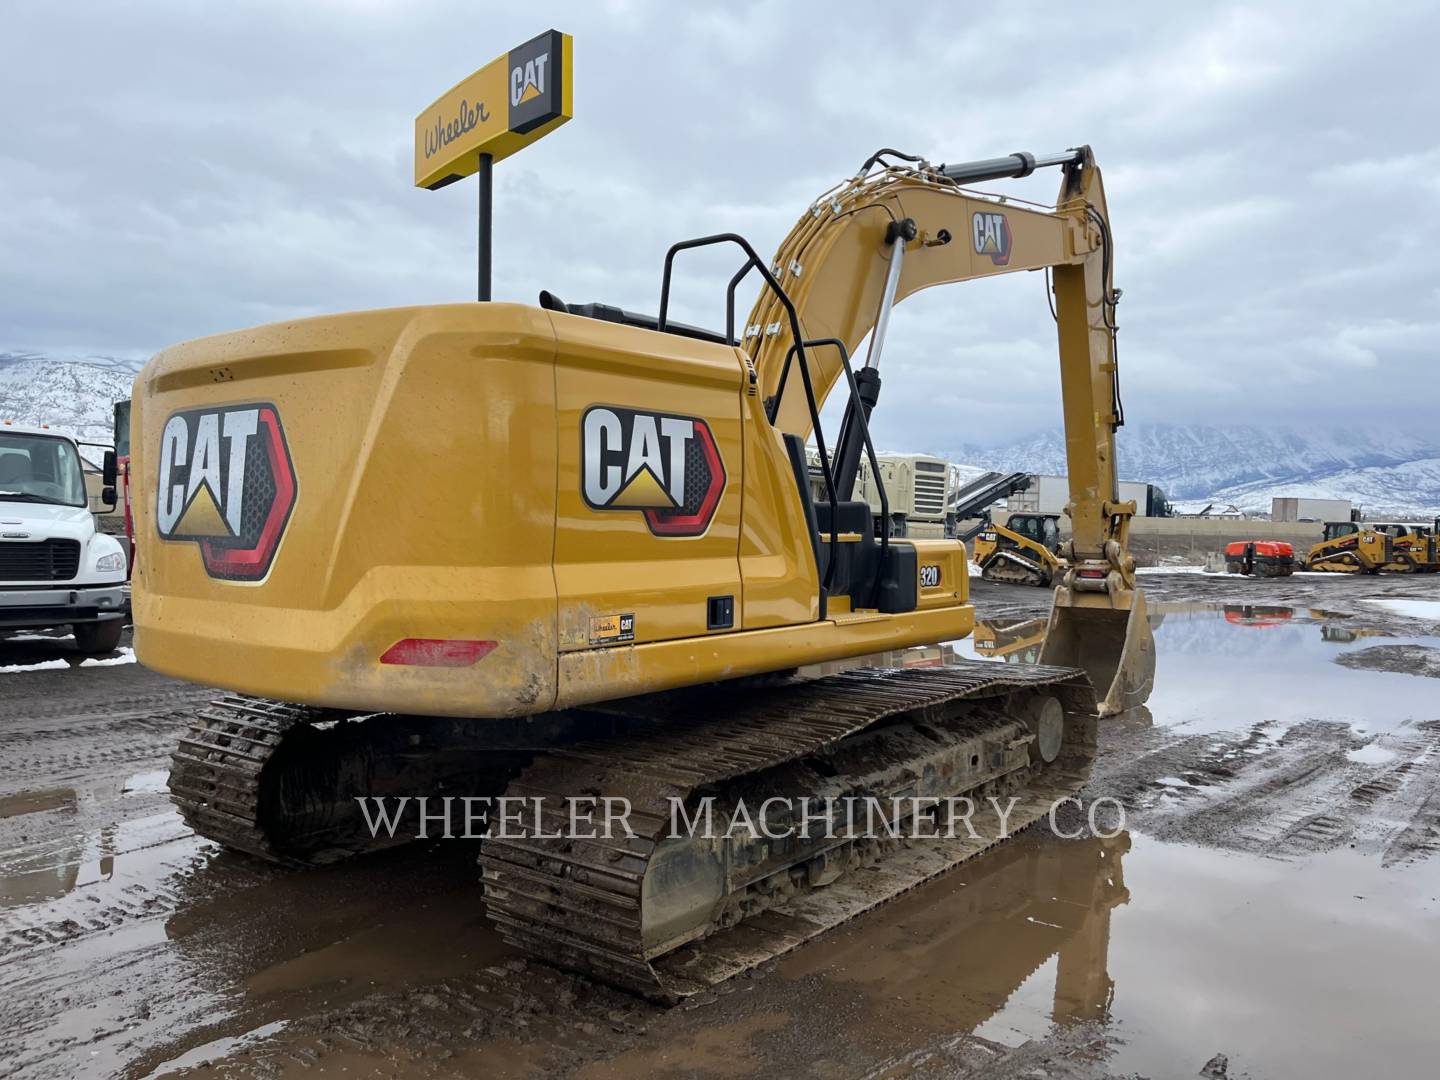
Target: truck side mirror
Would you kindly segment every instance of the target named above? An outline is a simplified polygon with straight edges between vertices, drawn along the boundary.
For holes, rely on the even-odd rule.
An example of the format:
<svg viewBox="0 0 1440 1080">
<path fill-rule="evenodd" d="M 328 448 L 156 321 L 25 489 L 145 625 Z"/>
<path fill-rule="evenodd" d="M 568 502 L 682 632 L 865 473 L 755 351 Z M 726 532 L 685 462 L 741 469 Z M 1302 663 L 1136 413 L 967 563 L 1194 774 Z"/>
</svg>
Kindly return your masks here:
<svg viewBox="0 0 1440 1080">
<path fill-rule="evenodd" d="M 113 484 L 109 484 L 101 488 L 100 499 L 102 504 L 101 512 L 108 514 L 114 512 L 117 507 L 117 489 Z"/>
<path fill-rule="evenodd" d="M 110 493 L 106 498 L 112 504 L 115 500 L 114 487 L 117 483 L 118 471 L 117 456 L 115 450 L 108 450 L 104 452 L 102 468 L 102 482 Z"/>
</svg>

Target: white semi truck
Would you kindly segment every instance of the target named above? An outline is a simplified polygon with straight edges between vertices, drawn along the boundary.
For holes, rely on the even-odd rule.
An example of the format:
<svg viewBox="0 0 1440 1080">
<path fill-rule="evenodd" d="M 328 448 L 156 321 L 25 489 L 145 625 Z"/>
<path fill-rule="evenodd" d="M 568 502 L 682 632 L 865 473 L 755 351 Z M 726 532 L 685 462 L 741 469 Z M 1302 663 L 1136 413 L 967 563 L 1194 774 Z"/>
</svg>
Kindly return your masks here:
<svg viewBox="0 0 1440 1080">
<path fill-rule="evenodd" d="M 112 652 L 119 644 L 124 624 L 127 558 L 123 542 L 98 530 L 89 505 L 78 445 L 73 439 L 48 430 L 0 422 L 0 637 L 17 630 L 69 627 L 81 652 L 92 655 Z M 113 490 L 106 489 L 105 501 L 114 504 Z"/>
</svg>

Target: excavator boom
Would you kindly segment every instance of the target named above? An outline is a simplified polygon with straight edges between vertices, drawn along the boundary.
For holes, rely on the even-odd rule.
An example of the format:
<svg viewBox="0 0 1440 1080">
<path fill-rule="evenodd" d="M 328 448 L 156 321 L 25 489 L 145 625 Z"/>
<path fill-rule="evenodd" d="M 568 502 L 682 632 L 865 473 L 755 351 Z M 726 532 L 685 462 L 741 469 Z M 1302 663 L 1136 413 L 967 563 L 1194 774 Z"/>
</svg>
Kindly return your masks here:
<svg viewBox="0 0 1440 1080">
<path fill-rule="evenodd" d="M 1044 662 L 1085 667 L 1110 714 L 1145 701 L 1153 684 L 1154 652 L 1142 593 L 1136 586 L 1127 539 L 1136 504 L 1119 500 L 1114 435 L 1123 422 L 1116 348 L 1114 248 L 1100 171 L 1088 146 L 1052 155 L 1019 154 L 969 164 L 933 167 L 920 159 L 871 171 L 886 152 L 874 155 L 854 177 L 818 198 L 782 243 L 772 264 L 807 339 L 839 339 L 851 353 L 869 336 L 866 370 L 876 379 L 892 306 L 932 286 L 1022 271 L 1045 270 L 1052 275 L 1069 477 L 1072 538 L 1060 553 L 1066 568 L 1056 590 Z M 763 293 L 744 326 L 744 341 L 779 429 L 805 436 L 812 428 L 804 387 L 789 377 L 789 325 L 779 292 Z M 1025 175 L 1046 167 L 1060 167 L 1062 180 L 1054 209 L 997 200 L 963 185 Z M 817 349 L 809 359 L 814 396 L 822 402 L 843 371 L 839 352 Z"/>
</svg>

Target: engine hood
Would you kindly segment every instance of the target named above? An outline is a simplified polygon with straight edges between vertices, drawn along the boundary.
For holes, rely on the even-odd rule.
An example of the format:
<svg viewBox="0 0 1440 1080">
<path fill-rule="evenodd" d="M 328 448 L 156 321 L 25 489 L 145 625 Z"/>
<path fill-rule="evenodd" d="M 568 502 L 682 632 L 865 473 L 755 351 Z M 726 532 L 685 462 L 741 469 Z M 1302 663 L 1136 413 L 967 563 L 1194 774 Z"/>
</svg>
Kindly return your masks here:
<svg viewBox="0 0 1440 1080">
<path fill-rule="evenodd" d="M 0 540 L 40 540 L 52 537 L 59 537 L 86 540 L 94 530 L 93 518 L 88 509 L 80 507 L 0 500 Z"/>
</svg>

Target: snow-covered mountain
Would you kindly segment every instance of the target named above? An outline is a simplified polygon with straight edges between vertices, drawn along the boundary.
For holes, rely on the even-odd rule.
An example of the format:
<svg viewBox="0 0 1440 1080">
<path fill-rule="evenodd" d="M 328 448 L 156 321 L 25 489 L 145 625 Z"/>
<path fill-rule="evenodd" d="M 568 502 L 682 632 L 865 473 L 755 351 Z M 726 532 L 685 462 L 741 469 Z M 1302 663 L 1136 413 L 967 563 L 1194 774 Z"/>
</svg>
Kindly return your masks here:
<svg viewBox="0 0 1440 1080">
<path fill-rule="evenodd" d="M 139 362 L 103 356 L 69 357 L 48 357 L 30 353 L 0 352 L 0 420 L 8 419 L 25 424 L 47 424 L 53 429 L 86 441 L 109 443 L 113 436 L 113 403 L 131 397 L 131 387 Z"/>
<path fill-rule="evenodd" d="M 1172 500 L 1230 502 L 1249 512 L 1268 512 L 1272 496 L 1304 496 L 1349 499 L 1370 513 L 1420 515 L 1440 513 L 1440 441 L 1408 434 L 1362 429 L 1303 430 L 1237 425 L 1136 425 L 1121 429 L 1117 441 L 1121 478 L 1157 483 Z M 1066 472 L 1063 433 L 1054 429 L 1000 448 L 961 448 L 951 453 L 953 459 L 991 468 L 1058 474 Z"/>
</svg>

